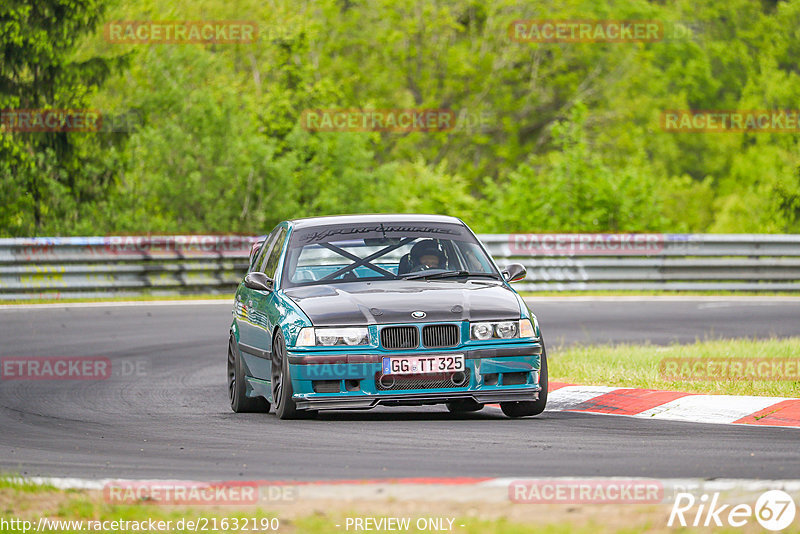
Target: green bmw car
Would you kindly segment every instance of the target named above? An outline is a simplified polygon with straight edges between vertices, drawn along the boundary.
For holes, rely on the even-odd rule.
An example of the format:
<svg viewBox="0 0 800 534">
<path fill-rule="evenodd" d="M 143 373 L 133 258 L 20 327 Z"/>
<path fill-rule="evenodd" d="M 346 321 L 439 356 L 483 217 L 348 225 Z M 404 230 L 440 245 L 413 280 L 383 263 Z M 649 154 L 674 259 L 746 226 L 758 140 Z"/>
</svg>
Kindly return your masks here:
<svg viewBox="0 0 800 534">
<path fill-rule="evenodd" d="M 548 386 L 546 351 L 537 320 L 510 284 L 526 276 L 524 266 L 514 263 L 500 270 L 471 230 L 458 218 L 428 215 L 357 215 L 299 219 L 282 222 L 262 241 L 253 246 L 248 272 L 236 290 L 227 359 L 229 396 L 233 412 L 269 411 L 271 405 L 280 419 L 314 417 L 320 410 L 367 409 L 379 406 L 413 406 L 443 404 L 453 413 L 476 411 L 496 402 L 509 417 L 534 416 L 545 410 Z"/>
</svg>

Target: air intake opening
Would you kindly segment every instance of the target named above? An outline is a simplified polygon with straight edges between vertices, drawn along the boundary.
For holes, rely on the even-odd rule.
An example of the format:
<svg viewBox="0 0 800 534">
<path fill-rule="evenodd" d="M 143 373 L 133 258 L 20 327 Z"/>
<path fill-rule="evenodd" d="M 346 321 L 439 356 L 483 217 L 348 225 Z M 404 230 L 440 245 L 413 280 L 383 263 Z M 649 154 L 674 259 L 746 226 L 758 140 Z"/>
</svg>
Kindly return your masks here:
<svg viewBox="0 0 800 534">
<path fill-rule="evenodd" d="M 383 375 L 379 373 L 375 373 L 375 383 L 377 391 L 398 390 L 423 389 L 442 389 L 467 386 L 470 380 L 470 370 L 468 369 L 462 372 L 450 373 L 431 373 L 400 375 Z"/>
<path fill-rule="evenodd" d="M 464 385 L 467 383 L 468 377 L 465 372 L 456 372 L 451 375 L 451 381 L 453 385 L 459 387 Z"/>
<path fill-rule="evenodd" d="M 528 377 L 530 374 L 530 372 L 511 372 L 509 373 L 503 373 L 503 378 L 502 378 L 504 386 L 513 385 L 522 385 L 527 383 Z"/>
<path fill-rule="evenodd" d="M 423 345 L 427 348 L 438 348 L 453 347 L 459 344 L 460 340 L 460 333 L 458 325 L 452 324 L 444 324 L 442 325 L 428 325 L 424 327 L 422 331 Z"/>
<path fill-rule="evenodd" d="M 338 393 L 341 391 L 340 380 L 312 380 L 312 386 L 315 393 Z"/>
<path fill-rule="evenodd" d="M 392 350 L 409 349 L 417 348 L 419 345 L 419 330 L 414 326 L 397 326 L 395 327 L 386 327 L 381 330 L 381 343 L 384 348 Z"/>
<path fill-rule="evenodd" d="M 498 383 L 499 374 L 497 373 L 492 373 L 488 374 L 484 374 L 483 377 L 483 381 L 484 385 L 491 386 L 497 385 Z"/>
<path fill-rule="evenodd" d="M 393 375 L 381 375 L 379 379 L 379 385 L 385 389 L 389 389 L 393 387 L 395 383 L 395 379 Z"/>
</svg>

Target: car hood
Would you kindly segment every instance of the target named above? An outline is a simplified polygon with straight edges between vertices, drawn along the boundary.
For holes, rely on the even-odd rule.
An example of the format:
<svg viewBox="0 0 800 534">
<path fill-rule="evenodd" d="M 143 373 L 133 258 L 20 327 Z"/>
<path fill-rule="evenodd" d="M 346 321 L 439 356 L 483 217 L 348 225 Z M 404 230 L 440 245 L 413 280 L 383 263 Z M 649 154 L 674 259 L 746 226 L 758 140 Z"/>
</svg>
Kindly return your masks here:
<svg viewBox="0 0 800 534">
<path fill-rule="evenodd" d="M 450 321 L 511 320 L 520 318 L 520 306 L 515 293 L 502 284 L 482 281 L 475 282 L 399 280 L 376 283 L 354 282 L 332 285 L 317 285 L 288 289 L 284 292 L 305 312 L 315 326 L 338 326 L 375 324 Z M 411 312 L 422 311 L 427 315 L 420 319 L 412 317 Z"/>
</svg>

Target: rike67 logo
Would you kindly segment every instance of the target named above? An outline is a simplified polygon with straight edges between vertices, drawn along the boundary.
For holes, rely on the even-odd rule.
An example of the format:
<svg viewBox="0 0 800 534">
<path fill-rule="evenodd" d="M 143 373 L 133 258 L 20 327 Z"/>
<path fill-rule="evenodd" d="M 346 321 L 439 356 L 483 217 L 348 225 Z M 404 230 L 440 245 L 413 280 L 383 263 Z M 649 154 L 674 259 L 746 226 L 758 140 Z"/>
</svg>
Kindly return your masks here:
<svg viewBox="0 0 800 534">
<path fill-rule="evenodd" d="M 710 495 L 705 493 L 698 498 L 690 493 L 677 493 L 668 521 L 668 526 L 688 526 L 699 527 L 721 526 L 743 527 L 754 518 L 764 529 L 772 531 L 781 531 L 791 525 L 795 518 L 796 512 L 796 506 L 792 497 L 786 492 L 779 490 L 770 490 L 760 495 L 753 507 L 748 504 L 741 504 L 733 505 L 720 503 L 720 493 L 716 492 Z"/>
</svg>

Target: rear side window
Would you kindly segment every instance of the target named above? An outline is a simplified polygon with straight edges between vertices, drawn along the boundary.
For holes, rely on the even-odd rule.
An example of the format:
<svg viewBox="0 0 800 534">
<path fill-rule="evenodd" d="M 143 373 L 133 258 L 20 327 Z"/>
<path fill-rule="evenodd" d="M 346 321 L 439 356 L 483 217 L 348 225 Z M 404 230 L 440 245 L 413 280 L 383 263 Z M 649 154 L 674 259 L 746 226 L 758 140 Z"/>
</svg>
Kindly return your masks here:
<svg viewBox="0 0 800 534">
<path fill-rule="evenodd" d="M 275 240 L 272 244 L 271 250 L 266 254 L 266 261 L 260 271 L 262 272 L 274 280 L 283 247 L 283 245 L 287 232 L 285 228 L 280 228 L 277 233 Z"/>
<path fill-rule="evenodd" d="M 265 262 L 265 258 L 271 249 L 279 233 L 279 228 L 275 228 L 267 237 L 264 241 L 259 251 L 256 259 L 250 269 L 251 272 L 263 272 L 261 268 Z"/>
<path fill-rule="evenodd" d="M 265 245 L 267 240 L 266 238 L 262 240 L 255 245 L 253 245 L 254 250 L 251 254 L 249 264 L 248 272 L 252 272 L 260 257 L 260 254 Z"/>
</svg>

